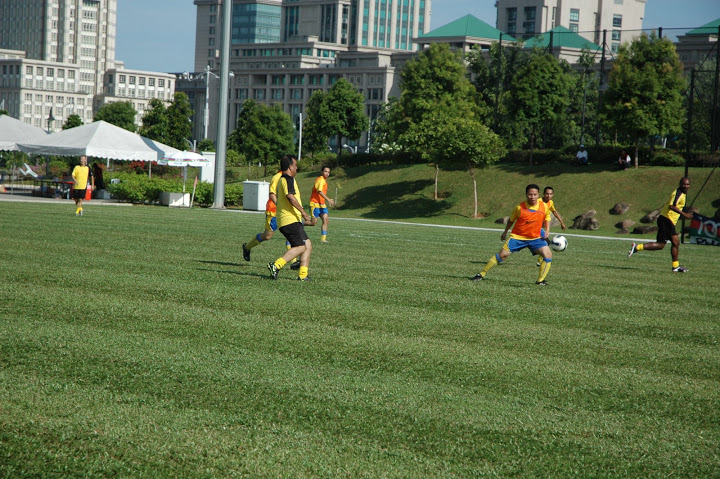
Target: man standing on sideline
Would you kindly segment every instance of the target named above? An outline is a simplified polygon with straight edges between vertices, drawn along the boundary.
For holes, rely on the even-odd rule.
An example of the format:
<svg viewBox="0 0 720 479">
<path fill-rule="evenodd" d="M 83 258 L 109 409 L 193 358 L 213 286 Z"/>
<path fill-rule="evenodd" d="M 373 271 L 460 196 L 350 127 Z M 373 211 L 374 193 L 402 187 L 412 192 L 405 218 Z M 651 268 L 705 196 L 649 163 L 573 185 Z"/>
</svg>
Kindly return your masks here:
<svg viewBox="0 0 720 479">
<path fill-rule="evenodd" d="M 280 231 L 290 243 L 290 247 L 283 256 L 268 264 L 272 279 L 277 279 L 278 272 L 290 261 L 300 255 L 300 263 L 298 280 L 306 281 L 310 280 L 308 273 L 312 245 L 304 229 L 303 220 L 310 226 L 314 226 L 317 220 L 309 216 L 303 208 L 299 191 L 295 179 L 297 172 L 297 159 L 289 157 L 284 157 L 281 162 L 282 175 L 277 183 L 277 224 Z"/>
<path fill-rule="evenodd" d="M 315 181 L 310 200 L 310 207 L 312 215 L 316 218 L 322 218 L 321 243 L 327 243 L 328 221 L 329 215 L 327 205 L 333 207 L 335 202 L 327 196 L 327 190 L 328 186 L 327 182 L 330 172 L 330 167 L 326 165 L 321 168 L 321 175 Z"/>
<path fill-rule="evenodd" d="M 88 179 L 92 181 L 92 187 L 94 190 L 94 183 L 92 174 L 89 167 L 87 165 L 87 157 L 83 154 L 80 158 L 80 165 L 75 166 L 72 172 L 72 177 L 74 181 L 73 197 L 76 205 L 76 216 L 83 216 L 83 209 L 82 205 L 85 198 L 88 184 Z"/>
<path fill-rule="evenodd" d="M 488 271 L 512 254 L 528 247 L 533 254 L 539 254 L 543 259 L 536 285 L 546 286 L 545 279 L 549 271 L 552 260 L 552 254 L 546 240 L 549 235 L 550 214 L 545 204 L 539 198 L 539 186 L 531 184 L 526 187 L 526 200 L 515 207 L 500 239 L 505 242 L 500 251 L 489 260 L 482 271 L 470 279 L 474 281 L 484 280 Z M 514 223 L 510 238 L 506 241 L 508 231 Z M 544 226 L 544 232 L 540 232 Z"/>
<path fill-rule="evenodd" d="M 660 214 L 657 219 L 658 232 L 657 233 L 656 242 L 641 244 L 632 243 L 628 258 L 638 251 L 651 250 L 662 250 L 665 246 L 667 241 L 671 241 L 672 272 L 677 273 L 685 273 L 689 270 L 679 265 L 679 241 L 678 234 L 675 228 L 677 221 L 681 215 L 687 219 L 692 219 L 692 213 L 682 212 L 686 202 L 686 195 L 690 186 L 690 179 L 684 176 L 680 181 L 678 188 L 671 193 L 669 198 L 663 207 Z"/>
</svg>

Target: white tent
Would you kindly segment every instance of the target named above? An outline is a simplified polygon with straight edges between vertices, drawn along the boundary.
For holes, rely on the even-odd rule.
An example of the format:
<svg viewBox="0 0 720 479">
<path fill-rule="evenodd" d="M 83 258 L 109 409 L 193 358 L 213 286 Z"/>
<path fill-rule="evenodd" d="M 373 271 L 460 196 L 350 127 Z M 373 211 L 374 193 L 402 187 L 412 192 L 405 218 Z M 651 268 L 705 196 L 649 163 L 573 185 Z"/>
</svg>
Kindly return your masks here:
<svg viewBox="0 0 720 479">
<path fill-rule="evenodd" d="M 46 131 L 38 127 L 28 124 L 6 115 L 0 115 L 0 151 L 18 151 L 17 143 L 22 143 L 40 141 L 48 136 Z"/>
<path fill-rule="evenodd" d="M 19 149 L 27 153 L 60 156 L 75 156 L 84 155 L 99 158 L 132 161 L 157 161 L 168 155 L 178 152 L 177 149 L 149 139 L 103 121 L 97 121 L 92 123 L 51 134 L 40 140 L 29 142 L 18 143 Z"/>
</svg>

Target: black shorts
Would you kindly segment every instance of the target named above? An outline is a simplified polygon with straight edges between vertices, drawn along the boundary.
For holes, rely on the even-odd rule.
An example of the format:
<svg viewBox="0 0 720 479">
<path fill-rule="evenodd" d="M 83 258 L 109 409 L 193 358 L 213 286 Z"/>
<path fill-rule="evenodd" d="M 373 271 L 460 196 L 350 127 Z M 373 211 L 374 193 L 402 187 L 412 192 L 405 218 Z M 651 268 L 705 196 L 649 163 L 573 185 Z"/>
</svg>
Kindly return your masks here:
<svg viewBox="0 0 720 479">
<path fill-rule="evenodd" d="M 279 228 L 279 230 L 285 237 L 292 247 L 303 246 L 305 245 L 305 241 L 309 239 L 306 233 L 302 224 L 298 222 L 296 222 Z"/>
<path fill-rule="evenodd" d="M 660 215 L 657 219 L 658 230 L 656 240 L 660 243 L 664 243 L 671 240 L 672 236 L 677 236 L 678 233 L 676 231 L 675 226 L 670 219 L 664 216 Z"/>
<path fill-rule="evenodd" d="M 73 199 L 78 199 L 82 200 L 85 199 L 86 195 L 86 189 L 74 189 L 73 192 L 73 196 L 72 194 Z"/>
</svg>

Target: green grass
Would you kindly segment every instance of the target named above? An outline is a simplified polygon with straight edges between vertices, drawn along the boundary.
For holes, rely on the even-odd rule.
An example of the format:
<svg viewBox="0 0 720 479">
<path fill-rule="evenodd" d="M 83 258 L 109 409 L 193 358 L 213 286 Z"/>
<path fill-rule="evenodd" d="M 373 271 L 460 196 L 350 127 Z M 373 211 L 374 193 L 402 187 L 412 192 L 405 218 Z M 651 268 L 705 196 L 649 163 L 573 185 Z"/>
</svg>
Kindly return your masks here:
<svg viewBox="0 0 720 479">
<path fill-rule="evenodd" d="M 556 254 L 547 289 L 534 286 L 538 270 L 529 253 L 516 254 L 479 284 L 467 281 L 500 246 L 499 232 L 331 219 L 329 244 L 315 243 L 310 272 L 314 283 L 294 282 L 294 273 L 284 268 L 277 282 L 269 280 L 265 264 L 283 253 L 283 242 L 277 238 L 252 250 L 252 263 L 243 262 L 239 246 L 262 228 L 263 215 L 196 209 L 97 206 L 89 203 L 84 217 L 76 219 L 72 205 L 0 203 L 3 249 L 0 291 L 0 476 L 11 477 L 338 477 L 717 477 L 720 466 L 720 323 L 717 281 L 720 264 L 717 248 L 681 245 L 681 262 L 691 269 L 687 275 L 670 274 L 669 251 L 640 253 L 628 260 L 626 242 L 571 237 L 568 251 Z M 316 227 L 307 229 L 314 240 L 320 235 Z"/>
</svg>

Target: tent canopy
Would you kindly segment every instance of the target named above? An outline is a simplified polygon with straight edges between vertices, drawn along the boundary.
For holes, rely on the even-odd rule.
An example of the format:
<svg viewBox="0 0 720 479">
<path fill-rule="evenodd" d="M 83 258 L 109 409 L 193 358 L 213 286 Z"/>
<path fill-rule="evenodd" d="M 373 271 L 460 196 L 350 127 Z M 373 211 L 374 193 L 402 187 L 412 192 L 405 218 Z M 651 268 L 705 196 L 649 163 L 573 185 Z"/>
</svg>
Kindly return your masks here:
<svg viewBox="0 0 720 479">
<path fill-rule="evenodd" d="M 0 115 L 0 151 L 18 151 L 17 143 L 22 143 L 40 141 L 48 136 L 47 132 L 40 128 L 23 122 L 7 115 Z"/>
<path fill-rule="evenodd" d="M 92 123 L 51 134 L 38 141 L 18 143 L 19 149 L 27 153 L 61 156 L 75 156 L 84 155 L 98 158 L 133 161 L 157 161 L 168 155 L 180 151 L 172 147 L 146 138 L 101 120 Z"/>
</svg>

